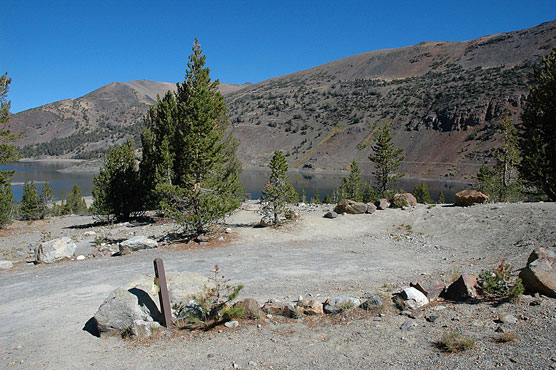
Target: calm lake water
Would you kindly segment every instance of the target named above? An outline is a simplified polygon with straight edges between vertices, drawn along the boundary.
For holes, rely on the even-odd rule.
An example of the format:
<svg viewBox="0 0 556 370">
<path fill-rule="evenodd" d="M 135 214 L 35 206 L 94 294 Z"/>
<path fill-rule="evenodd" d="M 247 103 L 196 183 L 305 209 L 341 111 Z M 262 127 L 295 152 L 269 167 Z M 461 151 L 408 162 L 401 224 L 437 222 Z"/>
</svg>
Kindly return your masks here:
<svg viewBox="0 0 556 370">
<path fill-rule="evenodd" d="M 62 194 L 69 194 L 74 184 L 80 185 L 84 196 L 89 196 L 92 192 L 93 173 L 63 173 L 58 171 L 73 164 L 66 162 L 19 162 L 4 166 L 0 166 L 0 169 L 16 169 L 12 184 L 15 200 L 21 200 L 24 182 L 34 180 L 40 192 L 45 181 L 49 181 L 55 196 L 59 199 Z M 339 175 L 312 173 L 290 173 L 288 178 L 299 194 L 304 189 L 308 201 L 312 196 L 317 188 L 322 199 L 326 193 L 330 195 L 339 185 L 344 175 Z M 241 177 L 247 196 L 253 199 L 260 198 L 261 190 L 269 176 L 269 172 L 260 170 L 244 170 Z M 450 182 L 431 180 L 426 180 L 432 199 L 437 200 L 439 193 L 443 192 L 447 202 L 454 202 L 454 193 L 469 187 L 467 183 Z M 396 188 L 412 191 L 422 180 L 403 178 Z M 367 176 L 366 181 L 371 180 Z"/>
</svg>

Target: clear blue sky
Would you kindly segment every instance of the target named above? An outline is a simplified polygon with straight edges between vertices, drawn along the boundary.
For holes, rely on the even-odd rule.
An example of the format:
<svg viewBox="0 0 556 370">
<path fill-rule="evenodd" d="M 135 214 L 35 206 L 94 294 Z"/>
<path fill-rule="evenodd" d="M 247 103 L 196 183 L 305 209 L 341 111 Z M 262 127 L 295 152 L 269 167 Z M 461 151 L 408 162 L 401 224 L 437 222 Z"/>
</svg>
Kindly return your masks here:
<svg viewBox="0 0 556 370">
<path fill-rule="evenodd" d="M 212 77 L 228 83 L 258 82 L 270 78 L 308 68 L 341 58 L 377 49 L 401 47 L 425 41 L 463 41 L 489 34 L 527 28 L 556 18 L 556 0 L 515 1 L 511 0 L 450 1 L 395 1 L 326 1 L 275 1 L 271 0 L 247 1 L 183 1 L 161 0 L 157 1 L 125 0 L 109 1 L 5 0 L 1 6 L 2 16 L 0 35 L 0 73 L 7 72 L 12 79 L 9 96 L 13 113 L 62 99 L 78 97 L 111 82 L 142 79 L 172 82 L 183 81 L 186 59 L 190 52 L 193 39 L 197 36 L 206 54 Z"/>
</svg>

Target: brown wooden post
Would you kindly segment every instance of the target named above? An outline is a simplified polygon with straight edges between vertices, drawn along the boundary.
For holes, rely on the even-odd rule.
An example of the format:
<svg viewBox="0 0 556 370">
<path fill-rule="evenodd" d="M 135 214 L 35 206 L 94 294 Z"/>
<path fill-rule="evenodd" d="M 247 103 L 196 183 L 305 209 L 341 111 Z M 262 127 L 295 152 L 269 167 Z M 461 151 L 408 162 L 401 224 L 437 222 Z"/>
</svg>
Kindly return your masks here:
<svg viewBox="0 0 556 370">
<path fill-rule="evenodd" d="M 159 297 L 160 305 L 162 316 L 162 325 L 168 328 L 173 326 L 171 309 L 166 279 L 163 261 L 159 257 L 153 261 L 154 265 L 155 275 L 158 280 L 159 288 Z"/>
</svg>

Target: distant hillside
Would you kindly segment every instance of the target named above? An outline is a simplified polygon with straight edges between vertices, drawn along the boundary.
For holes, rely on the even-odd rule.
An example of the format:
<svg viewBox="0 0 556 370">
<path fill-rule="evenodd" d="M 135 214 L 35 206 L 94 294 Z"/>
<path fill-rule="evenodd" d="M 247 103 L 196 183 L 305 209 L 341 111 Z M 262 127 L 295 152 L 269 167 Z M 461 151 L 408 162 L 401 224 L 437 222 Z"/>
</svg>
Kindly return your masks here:
<svg viewBox="0 0 556 370">
<path fill-rule="evenodd" d="M 64 100 L 48 104 L 13 115 L 10 120 L 10 126 L 14 132 L 22 131 L 23 135 L 18 143 L 24 156 L 32 157 L 45 155 L 50 156 L 82 158 L 93 158 L 104 152 L 108 147 L 138 134 L 143 126 L 143 118 L 149 107 L 156 102 L 157 95 L 163 96 L 167 91 L 176 89 L 176 84 L 141 80 L 129 82 L 113 82 L 79 98 Z M 248 85 L 221 84 L 220 88 L 223 93 L 233 92 Z"/>
<path fill-rule="evenodd" d="M 240 145 L 240 155 L 248 166 L 266 165 L 275 149 L 286 152 L 290 165 L 298 169 L 343 170 L 355 158 L 367 174 L 372 170 L 368 157 L 374 137 L 380 127 L 388 123 L 393 129 L 395 142 L 406 150 L 405 172 L 413 176 L 424 177 L 448 176 L 460 179 L 475 173 L 480 165 L 492 156 L 492 148 L 497 146 L 496 126 L 507 111 L 516 123 L 527 92 L 533 66 L 556 45 L 556 20 L 526 30 L 487 36 L 467 42 L 425 42 L 404 48 L 374 51 L 346 58 L 303 71 L 267 80 L 230 94 L 227 98 L 231 119 L 237 135 L 246 145 Z"/>
<path fill-rule="evenodd" d="M 464 42 L 425 42 L 404 48 L 372 51 L 255 84 L 237 85 L 222 85 L 235 135 L 240 139 L 239 155 L 245 167 L 265 167 L 275 149 L 285 151 L 291 168 L 329 171 L 344 170 L 353 159 L 358 160 L 363 171 L 369 173 L 372 169 L 368 157 L 375 134 L 385 123 L 392 126 L 395 143 L 404 148 L 407 156 L 403 166 L 408 175 L 431 178 L 440 176 L 461 179 L 475 173 L 480 165 L 492 157 L 492 150 L 498 145 L 497 124 L 509 112 L 514 122 L 518 122 L 534 65 L 556 45 L 556 20 L 529 29 L 487 36 Z M 136 81 L 110 84 L 80 98 L 53 103 L 14 115 L 10 125 L 16 131 L 22 128 L 25 133 L 20 142 L 24 155 L 50 155 L 87 158 L 97 155 L 111 145 L 138 133 L 144 113 L 157 97 L 176 85 L 167 83 Z"/>
</svg>

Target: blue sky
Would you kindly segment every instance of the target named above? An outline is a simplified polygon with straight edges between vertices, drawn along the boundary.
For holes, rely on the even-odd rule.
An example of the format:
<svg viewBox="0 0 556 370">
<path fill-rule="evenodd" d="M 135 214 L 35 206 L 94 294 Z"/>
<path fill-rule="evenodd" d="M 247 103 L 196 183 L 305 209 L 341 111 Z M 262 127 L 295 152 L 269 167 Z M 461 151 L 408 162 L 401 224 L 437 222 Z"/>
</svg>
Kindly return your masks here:
<svg viewBox="0 0 556 370">
<path fill-rule="evenodd" d="M 172 82 L 183 81 L 186 59 L 190 52 L 193 39 L 197 36 L 206 54 L 212 77 L 228 83 L 258 82 L 270 78 L 308 68 L 341 58 L 377 49 L 401 47 L 425 41 L 463 41 L 489 34 L 527 28 L 556 18 L 556 0 L 515 1 L 511 0 L 451 1 L 338 1 L 276 1 L 270 0 L 248 1 L 179 1 L 165 0 L 153 1 L 131 0 L 108 1 L 6 0 L 2 6 L 2 30 L 0 34 L 0 73 L 7 72 L 12 79 L 9 96 L 13 113 L 62 99 L 78 97 L 111 82 L 142 79 Z"/>
</svg>

